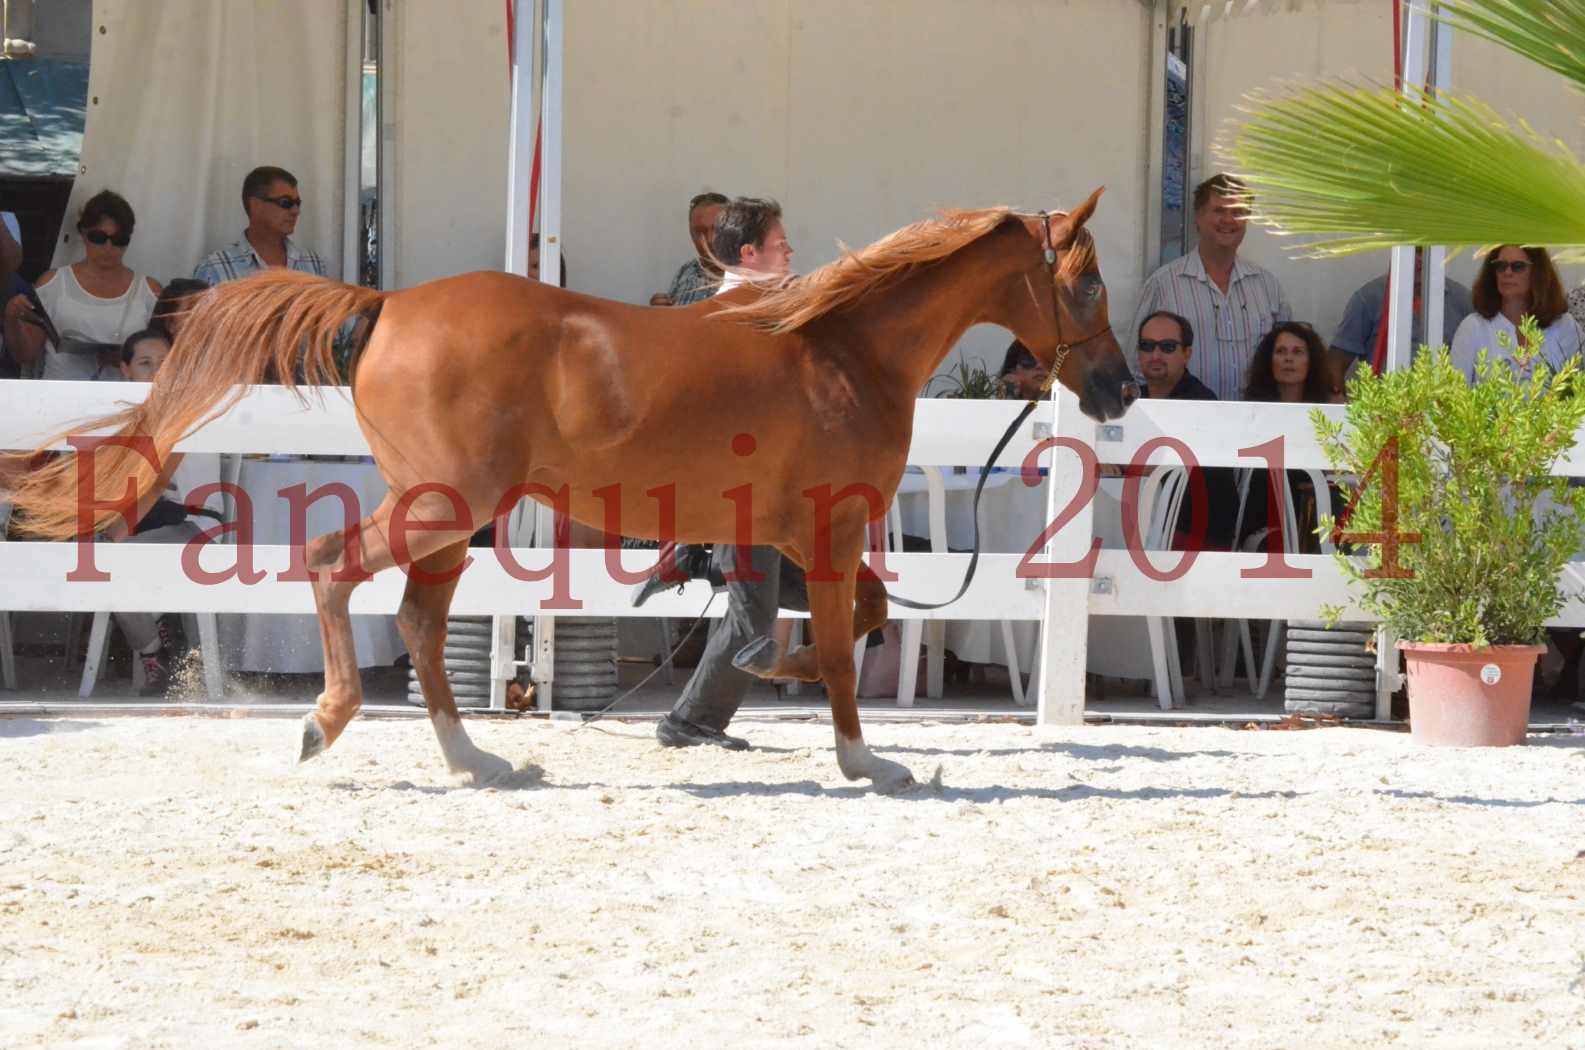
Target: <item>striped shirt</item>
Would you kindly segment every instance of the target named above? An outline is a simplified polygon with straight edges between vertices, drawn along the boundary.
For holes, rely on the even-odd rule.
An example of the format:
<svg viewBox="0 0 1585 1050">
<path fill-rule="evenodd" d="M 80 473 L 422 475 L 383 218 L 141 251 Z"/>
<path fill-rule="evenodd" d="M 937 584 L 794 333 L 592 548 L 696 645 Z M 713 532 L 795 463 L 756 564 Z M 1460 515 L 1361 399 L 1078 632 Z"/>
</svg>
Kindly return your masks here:
<svg viewBox="0 0 1585 1050">
<path fill-rule="evenodd" d="M 1162 309 L 1186 317 L 1194 328 L 1194 352 L 1189 362 L 1189 371 L 1205 383 L 1222 400 L 1241 400 L 1249 364 L 1261 339 L 1278 323 L 1291 319 L 1291 310 L 1273 273 L 1236 256 L 1227 294 L 1209 279 L 1197 249 L 1157 269 L 1144 283 L 1128 342 L 1132 345 L 1147 315 Z"/>
<path fill-rule="evenodd" d="M 266 266 L 244 234 L 236 243 L 211 253 L 202 260 L 194 270 L 193 277 L 214 286 L 224 282 L 239 279 L 266 270 Z M 285 242 L 288 269 L 326 276 L 326 268 L 320 256 L 314 252 L 299 249 L 288 237 Z"/>
</svg>

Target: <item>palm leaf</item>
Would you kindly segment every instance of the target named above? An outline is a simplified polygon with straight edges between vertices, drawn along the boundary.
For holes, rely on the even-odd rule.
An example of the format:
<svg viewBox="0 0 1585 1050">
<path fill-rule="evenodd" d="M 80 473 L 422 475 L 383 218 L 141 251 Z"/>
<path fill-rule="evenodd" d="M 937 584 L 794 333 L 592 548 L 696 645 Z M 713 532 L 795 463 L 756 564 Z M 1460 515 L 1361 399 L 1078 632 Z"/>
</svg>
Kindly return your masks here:
<svg viewBox="0 0 1585 1050">
<path fill-rule="evenodd" d="M 1560 141 L 1547 141 L 1526 124 L 1511 125 L 1477 100 L 1338 84 L 1321 87 L 1273 100 L 1257 100 L 1242 109 L 1248 116 L 1223 154 L 1253 192 L 1253 218 L 1283 235 L 1317 235 L 1308 253 L 1319 256 L 1344 255 L 1401 245 L 1484 247 L 1505 243 L 1561 247 L 1560 259 L 1585 258 L 1585 168 Z"/>
<path fill-rule="evenodd" d="M 1437 17 L 1454 27 L 1490 41 L 1561 75 L 1578 88 L 1585 89 L 1585 0 L 1442 0 Z"/>
</svg>

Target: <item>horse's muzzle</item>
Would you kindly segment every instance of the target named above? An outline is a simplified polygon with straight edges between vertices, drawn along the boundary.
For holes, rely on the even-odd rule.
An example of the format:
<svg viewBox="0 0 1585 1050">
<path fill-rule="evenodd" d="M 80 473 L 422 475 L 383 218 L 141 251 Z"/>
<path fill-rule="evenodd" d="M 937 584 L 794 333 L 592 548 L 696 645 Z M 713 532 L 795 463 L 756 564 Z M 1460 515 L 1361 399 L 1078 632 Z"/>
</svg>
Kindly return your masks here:
<svg viewBox="0 0 1585 1050">
<path fill-rule="evenodd" d="M 1085 414 L 1098 421 L 1105 422 L 1122 416 L 1139 396 L 1139 390 L 1134 378 L 1120 359 L 1116 363 L 1110 362 L 1093 370 L 1087 378 L 1080 396 L 1080 408 Z"/>
</svg>

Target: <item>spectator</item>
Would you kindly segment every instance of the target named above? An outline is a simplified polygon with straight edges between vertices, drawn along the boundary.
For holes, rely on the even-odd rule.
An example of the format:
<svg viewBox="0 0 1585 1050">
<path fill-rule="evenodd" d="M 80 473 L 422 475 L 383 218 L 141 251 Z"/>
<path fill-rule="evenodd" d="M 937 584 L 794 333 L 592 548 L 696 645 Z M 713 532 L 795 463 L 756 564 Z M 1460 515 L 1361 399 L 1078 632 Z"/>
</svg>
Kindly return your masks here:
<svg viewBox="0 0 1585 1050">
<path fill-rule="evenodd" d="M 22 260 L 20 227 L 13 213 L 0 211 L 0 311 L 16 296 L 25 295 L 32 289 L 17 271 Z M 0 324 L 0 379 L 12 379 L 21 377 L 21 365 L 6 346 L 3 324 Z"/>
<path fill-rule="evenodd" d="M 527 276 L 532 279 L 540 280 L 540 234 L 536 232 L 531 235 L 529 259 Z M 558 255 L 559 260 L 560 280 L 559 287 L 565 289 L 567 285 L 567 267 L 565 253 Z"/>
<path fill-rule="evenodd" d="M 1325 404 L 1342 400 L 1333 390 L 1326 349 L 1319 335 L 1307 324 L 1289 321 L 1276 325 L 1262 340 L 1250 366 L 1242 399 L 1248 401 Z M 1238 531 L 1239 550 L 1266 550 L 1270 541 L 1272 512 L 1281 495 L 1272 488 L 1267 470 L 1251 470 L 1241 527 Z M 1287 470 L 1286 479 L 1293 496 L 1299 541 L 1299 553 L 1321 553 L 1315 533 L 1318 522 L 1314 476 L 1310 471 Z M 1330 494 L 1335 515 L 1344 505 L 1335 488 Z"/>
<path fill-rule="evenodd" d="M 658 292 L 649 299 L 652 306 L 685 306 L 712 297 L 720 283 L 721 274 L 711 255 L 711 244 L 716 224 L 729 202 L 728 198 L 719 193 L 706 192 L 696 195 L 690 202 L 688 216 L 690 236 L 697 254 L 679 268 L 667 292 Z"/>
<path fill-rule="evenodd" d="M 37 297 L 61 339 L 60 345 L 50 346 L 43 327 L 29 320 L 37 318 L 33 305 L 25 295 L 15 295 L 7 303 L 4 316 L 6 346 L 19 364 L 41 370 L 44 379 L 85 380 L 117 375 L 121 345 L 128 335 L 146 326 L 161 288 L 157 282 L 125 266 L 124 257 L 135 227 L 134 211 L 123 197 L 107 189 L 90 198 L 81 209 L 76 227 L 84 242 L 85 258 L 62 269 L 44 272 L 37 284 Z"/>
<path fill-rule="evenodd" d="M 1248 370 L 1243 396 L 1247 401 L 1333 403 L 1342 399 L 1333 392 L 1326 352 L 1319 336 L 1310 325 L 1301 322 L 1287 321 L 1277 325 L 1262 339 Z"/>
<path fill-rule="evenodd" d="M 1169 311 L 1157 311 L 1146 318 L 1138 331 L 1137 358 L 1144 382 L 1141 386 L 1143 398 L 1218 401 L 1213 391 L 1188 371 L 1188 365 L 1194 354 L 1195 333 L 1190 320 Z M 1173 549 L 1228 550 L 1238 505 L 1235 471 L 1227 467 L 1194 468 L 1175 528 Z M 1195 537 L 1193 529 L 1194 502 L 1203 482 L 1206 503 L 1204 536 Z"/>
<path fill-rule="evenodd" d="M 1527 248 L 1504 244 L 1486 254 L 1473 289 L 1473 311 L 1461 322 L 1452 339 L 1451 362 L 1473 382 L 1478 351 L 1487 349 L 1492 360 L 1513 360 L 1519 341 L 1517 326 L 1524 315 L 1533 315 L 1543 334 L 1539 357 L 1555 370 L 1580 352 L 1580 329 L 1567 310 L 1567 296 L 1546 249 L 1538 247 Z M 1499 332 L 1507 335 L 1510 347 L 1505 350 L 1498 343 Z"/>
<path fill-rule="evenodd" d="M 299 248 L 291 238 L 300 217 L 303 203 L 295 176 L 280 167 L 260 166 L 248 173 L 242 185 L 241 198 L 248 223 L 240 238 L 233 244 L 210 253 L 194 270 L 193 278 L 213 286 L 271 268 L 284 268 L 325 276 L 327 267 L 316 253 Z"/>
<path fill-rule="evenodd" d="M 1334 391 L 1343 391 L 1350 370 L 1359 361 L 1371 368 L 1377 355 L 1378 346 L 1386 328 L 1389 276 L 1384 274 L 1367 282 L 1354 292 L 1347 304 L 1343 319 L 1332 339 L 1328 359 Z M 1447 278 L 1444 283 L 1443 302 L 1443 337 L 1455 331 L 1473 307 L 1470 290 L 1459 282 Z M 1421 294 L 1423 271 L 1423 252 L 1416 252 L 1410 344 L 1411 352 L 1424 342 L 1423 305 Z"/>
<path fill-rule="evenodd" d="M 13 213 L 4 212 L 0 214 L 0 288 L 4 287 L 11 278 L 19 272 L 23 262 L 20 228 Z"/>
<path fill-rule="evenodd" d="M 773 547 L 741 547 L 721 543 L 706 562 L 700 547 L 677 545 L 676 566 L 688 579 L 708 574 L 713 586 L 727 590 L 728 608 L 725 617 L 714 625 L 699 663 L 675 706 L 657 725 L 656 738 L 663 746 L 680 747 L 708 744 L 736 750 L 747 749 L 748 742 L 724 732 L 758 676 L 737 667 L 733 660 L 751 646 L 769 644 L 779 608 L 807 610 L 807 593 L 802 570 Z M 718 295 L 758 277 L 785 276 L 792 253 L 782 225 L 780 205 L 770 200 L 740 198 L 728 204 L 716 226 L 712 248 L 727 267 Z M 635 592 L 634 605 L 639 606 L 651 595 L 678 583 L 663 578 L 660 568 Z M 756 577 L 754 581 L 727 579 L 727 573 Z"/>
<path fill-rule="evenodd" d="M 1156 311 L 1145 318 L 1138 331 L 1137 356 L 1139 374 L 1145 379 L 1142 396 L 1153 398 L 1203 400 L 1217 400 L 1215 393 L 1188 371 L 1194 352 L 1194 329 L 1188 319 L 1169 311 Z"/>
<path fill-rule="evenodd" d="M 102 536 L 114 542 L 147 543 L 185 543 L 198 536 L 201 527 L 189 520 L 189 512 L 181 501 L 172 478 L 184 459 L 180 453 L 173 453 L 166 459 L 155 485 L 139 501 L 132 518 L 138 523 L 130 531 L 125 520 L 116 517 L 107 525 Z M 169 634 L 153 614 L 144 612 L 118 612 L 113 615 L 130 647 L 142 662 L 145 681 L 139 695 L 150 696 L 164 695 L 171 683 L 172 652 Z M 121 350 L 120 372 L 124 380 L 153 383 L 172 345 L 161 331 L 149 327 L 127 338 Z"/>
<path fill-rule="evenodd" d="M 1002 387 L 1004 397 L 1014 399 L 1037 399 L 1044 396 L 1048 372 L 1022 342 L 1016 339 L 1008 346 L 998 377 Z"/>
<path fill-rule="evenodd" d="M 174 344 L 186 314 L 194 307 L 197 295 L 211 287 L 205 282 L 189 278 L 175 278 L 168 283 L 156 301 L 149 323 L 150 328 L 165 335 L 170 343 Z"/>
<path fill-rule="evenodd" d="M 1292 313 L 1274 274 L 1237 256 L 1246 232 L 1250 197 L 1241 181 L 1221 173 L 1201 183 L 1194 192 L 1195 220 L 1199 236 L 1197 249 L 1157 269 L 1144 283 L 1135 315 L 1134 330 L 1138 331 L 1148 316 L 1164 309 L 1189 319 L 1200 339 L 1191 371 L 1222 400 L 1236 399 L 1241 381 L 1257 344 L 1273 325 L 1289 318 Z"/>
</svg>

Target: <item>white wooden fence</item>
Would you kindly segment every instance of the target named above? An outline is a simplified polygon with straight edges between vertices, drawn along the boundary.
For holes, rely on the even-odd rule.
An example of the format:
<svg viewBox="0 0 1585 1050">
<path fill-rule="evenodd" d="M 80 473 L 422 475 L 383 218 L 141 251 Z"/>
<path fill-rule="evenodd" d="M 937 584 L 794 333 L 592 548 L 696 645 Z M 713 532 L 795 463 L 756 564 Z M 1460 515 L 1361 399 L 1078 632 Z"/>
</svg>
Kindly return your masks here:
<svg viewBox="0 0 1585 1050">
<path fill-rule="evenodd" d="M 1089 615 L 1171 616 L 1258 619 L 1314 618 L 1324 604 L 1354 609 L 1345 581 L 1328 555 L 1287 555 L 1286 563 L 1309 578 L 1259 578 L 1266 554 L 1201 553 L 1178 579 L 1163 583 L 1141 570 L 1138 551 L 1106 549 L 1095 552 L 1093 569 L 1048 579 L 1019 578 L 1020 553 L 983 554 L 975 581 L 963 597 L 949 607 L 924 613 L 893 607 L 894 618 L 1042 620 L 1037 719 L 1042 723 L 1074 723 L 1082 720 L 1087 637 L 1081 626 Z M 0 543 L 0 607 L 14 610 L 305 613 L 315 608 L 307 585 L 277 579 L 289 564 L 289 547 L 261 546 L 253 551 L 254 564 L 268 574 L 260 583 L 198 583 L 181 570 L 179 545 L 97 545 L 93 560 L 112 577 L 108 582 L 70 582 L 67 578 L 79 558 L 77 543 Z M 1162 439 L 1182 441 L 1202 466 L 1265 466 L 1267 461 L 1246 450 L 1281 436 L 1286 468 L 1326 467 L 1306 405 L 1141 400 L 1122 420 L 1101 426 L 1081 414 L 1071 393 L 1062 392 L 1027 419 L 1002 455 L 1001 466 L 1016 466 L 1048 436 L 1088 447 L 1106 463 L 1176 463 Z M 305 406 L 280 387 L 252 388 L 233 410 L 177 446 L 184 453 L 368 454 L 344 390 L 328 389 Z M 31 448 L 38 438 L 146 395 L 142 384 L 0 381 L 0 448 Z M 909 462 L 919 464 L 981 464 L 1022 405 L 1016 402 L 922 399 L 918 403 Z M 631 607 L 631 586 L 610 579 L 600 550 L 568 551 L 570 587 L 583 616 L 695 617 L 709 596 L 701 583 L 656 596 L 641 609 Z M 452 609 L 455 615 L 494 616 L 509 626 L 518 615 L 540 616 L 554 584 L 515 580 L 487 550 L 461 578 Z M 1078 563 L 1092 547 L 1092 512 L 1088 499 L 1069 509 L 1084 475 L 1079 454 L 1047 448 L 1038 461 L 1051 469 L 1051 521 L 1066 510 L 1070 517 L 1046 545 L 1043 563 Z M 901 578 L 888 588 L 923 602 L 945 598 L 955 590 L 967 565 L 967 554 L 888 553 L 886 565 Z M 357 589 L 352 600 L 353 613 L 394 614 L 405 582 L 400 570 L 387 570 Z M 510 635 L 498 633 L 495 675 L 502 681 L 515 675 Z M 234 552 L 217 544 L 202 555 L 205 568 L 229 566 Z M 523 566 L 544 567 L 550 552 L 526 547 L 512 552 Z M 1585 604 L 1575 597 L 1556 622 L 1585 625 Z M 1577 445 L 1560 473 L 1585 476 L 1585 460 Z M 1171 568 L 1183 554 L 1163 551 L 1148 555 L 1158 572 Z M 650 556 L 627 551 L 623 563 L 636 568 Z M 1396 686 L 1390 675 L 1382 675 L 1383 698 Z"/>
</svg>

